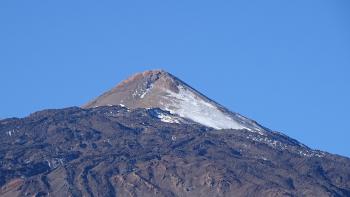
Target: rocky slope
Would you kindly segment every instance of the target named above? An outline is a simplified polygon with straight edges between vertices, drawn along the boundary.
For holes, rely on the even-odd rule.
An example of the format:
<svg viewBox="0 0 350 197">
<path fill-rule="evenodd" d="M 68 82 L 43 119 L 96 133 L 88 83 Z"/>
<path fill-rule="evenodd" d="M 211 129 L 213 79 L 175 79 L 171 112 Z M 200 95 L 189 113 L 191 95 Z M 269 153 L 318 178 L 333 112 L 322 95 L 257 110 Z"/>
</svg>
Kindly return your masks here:
<svg viewBox="0 0 350 197">
<path fill-rule="evenodd" d="M 40 111 L 22 119 L 7 119 L 0 121 L 0 196 L 350 196 L 350 159 L 318 151 L 312 150 L 296 141 L 277 132 L 268 132 L 263 135 L 247 130 L 216 130 L 158 109 L 130 109 L 119 106 L 104 106 L 90 109 L 72 108 Z"/>
</svg>

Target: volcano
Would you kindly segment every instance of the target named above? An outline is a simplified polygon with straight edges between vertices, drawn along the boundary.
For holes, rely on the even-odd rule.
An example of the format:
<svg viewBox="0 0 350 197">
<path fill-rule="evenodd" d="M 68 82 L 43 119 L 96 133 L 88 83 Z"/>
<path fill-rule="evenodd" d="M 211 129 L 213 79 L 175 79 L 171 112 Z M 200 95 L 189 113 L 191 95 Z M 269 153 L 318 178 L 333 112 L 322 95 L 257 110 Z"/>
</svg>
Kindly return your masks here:
<svg viewBox="0 0 350 197">
<path fill-rule="evenodd" d="M 210 99 L 171 74 L 161 70 L 154 70 L 136 74 L 82 107 L 71 107 L 63 109 L 50 109 L 37 112 L 23 118 L 9 118 L 0 120 L 0 197 L 42 196 L 73 197 L 92 196 L 114 197 L 119 196 L 132 197 L 136 196 L 149 197 L 158 196 L 162 197 L 193 196 L 223 197 L 236 196 L 240 197 L 263 196 L 271 197 L 284 196 L 350 196 L 350 159 L 311 148 L 281 133 L 265 128 L 253 120 L 231 111 Z"/>
</svg>

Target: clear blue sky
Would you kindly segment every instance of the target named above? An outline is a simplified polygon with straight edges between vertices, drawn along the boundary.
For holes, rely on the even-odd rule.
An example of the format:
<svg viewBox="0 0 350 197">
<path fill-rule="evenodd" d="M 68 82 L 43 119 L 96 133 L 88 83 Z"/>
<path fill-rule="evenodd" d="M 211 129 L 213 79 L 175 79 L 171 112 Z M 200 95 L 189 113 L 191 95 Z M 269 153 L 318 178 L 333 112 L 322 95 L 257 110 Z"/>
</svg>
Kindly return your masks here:
<svg viewBox="0 0 350 197">
<path fill-rule="evenodd" d="M 254 1 L 163 1 L 123 1 L 61 0 L 57 1 L 41 0 L 20 1 L 14 0 L 0 0 L 0 82 L 1 86 L 0 109 L 0 117 L 25 116 L 32 112 L 47 108 L 61 108 L 71 106 L 78 106 L 93 98 L 135 72 L 149 69 L 162 68 L 174 74 L 208 96 L 232 110 L 254 119 L 271 129 L 281 131 L 313 148 L 343 155 L 350 156 L 350 1 L 346 0 Z"/>
</svg>

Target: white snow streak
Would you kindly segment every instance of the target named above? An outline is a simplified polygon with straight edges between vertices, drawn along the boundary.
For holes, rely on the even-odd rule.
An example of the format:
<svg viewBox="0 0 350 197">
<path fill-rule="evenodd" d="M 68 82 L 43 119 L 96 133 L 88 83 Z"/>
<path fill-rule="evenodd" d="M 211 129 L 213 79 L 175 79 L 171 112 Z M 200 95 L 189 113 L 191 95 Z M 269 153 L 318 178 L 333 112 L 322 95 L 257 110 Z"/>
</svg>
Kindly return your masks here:
<svg viewBox="0 0 350 197">
<path fill-rule="evenodd" d="M 165 96 L 171 98 L 169 99 L 172 103 L 165 106 L 167 110 L 182 117 L 187 118 L 204 125 L 210 127 L 217 129 L 248 129 L 236 121 L 229 116 L 225 114 L 212 104 L 205 101 L 183 86 L 179 86 L 179 93 L 175 93 L 169 90 L 166 90 L 169 95 Z"/>
<path fill-rule="evenodd" d="M 144 89 L 138 90 L 137 90 L 133 93 L 133 97 L 138 96 L 142 99 L 144 98 L 149 91 L 153 88 L 153 84 L 151 84 L 149 88 L 148 86 L 148 88 L 143 90 Z"/>
<path fill-rule="evenodd" d="M 175 118 L 165 114 L 161 113 L 160 114 L 159 112 L 158 117 L 162 122 L 171 123 L 180 123 L 179 120 L 175 119 Z"/>
<path fill-rule="evenodd" d="M 10 136 L 12 136 L 15 132 L 14 128 L 13 130 L 7 131 L 7 134 Z"/>
</svg>

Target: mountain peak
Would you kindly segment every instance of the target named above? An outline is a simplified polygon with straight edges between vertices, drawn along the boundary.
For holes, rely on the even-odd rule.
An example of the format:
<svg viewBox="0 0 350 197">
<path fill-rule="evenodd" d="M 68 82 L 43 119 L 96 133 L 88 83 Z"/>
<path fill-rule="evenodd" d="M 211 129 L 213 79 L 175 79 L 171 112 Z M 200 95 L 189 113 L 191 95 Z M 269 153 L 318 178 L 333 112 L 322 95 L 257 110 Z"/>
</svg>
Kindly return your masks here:
<svg viewBox="0 0 350 197">
<path fill-rule="evenodd" d="M 122 105 L 132 109 L 139 108 L 159 108 L 170 112 L 184 118 L 190 119 L 203 125 L 217 129 L 244 129 L 261 133 L 263 133 L 264 129 L 254 121 L 232 112 L 199 92 L 187 84 L 171 74 L 163 70 L 151 70 L 135 74 L 120 83 L 115 87 L 83 106 L 83 108 L 91 108 L 101 106 L 118 105 Z"/>
<path fill-rule="evenodd" d="M 157 78 L 167 76 L 171 75 L 167 72 L 163 70 L 159 69 L 155 70 L 149 70 L 142 72 L 137 73 L 131 76 L 125 80 L 120 83 L 119 85 L 126 84 L 124 83 L 129 83 L 142 78 L 151 79 L 159 79 Z"/>
<path fill-rule="evenodd" d="M 121 89 L 130 89 L 136 88 L 133 86 L 137 86 L 138 90 L 136 91 L 141 92 L 145 91 L 140 89 L 144 88 L 148 88 L 158 80 L 162 80 L 162 83 L 157 83 L 157 85 L 161 85 L 165 88 L 172 89 L 176 91 L 176 88 L 175 88 L 178 83 L 179 79 L 164 70 L 159 69 L 157 70 L 150 70 L 138 73 L 135 74 L 131 76 L 117 85 L 114 89 L 118 90 Z M 141 97 L 142 95 L 143 94 L 139 95 Z"/>
</svg>

